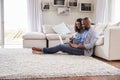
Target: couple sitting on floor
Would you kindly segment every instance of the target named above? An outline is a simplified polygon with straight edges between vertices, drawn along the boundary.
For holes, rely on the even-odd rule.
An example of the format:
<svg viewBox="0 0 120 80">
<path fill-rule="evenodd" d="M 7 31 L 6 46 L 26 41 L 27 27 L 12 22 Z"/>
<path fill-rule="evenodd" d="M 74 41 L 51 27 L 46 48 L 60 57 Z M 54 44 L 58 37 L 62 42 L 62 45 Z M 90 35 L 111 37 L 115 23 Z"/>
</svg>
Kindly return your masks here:
<svg viewBox="0 0 120 80">
<path fill-rule="evenodd" d="M 77 19 L 75 23 L 75 37 L 71 37 L 70 40 L 70 42 L 62 44 L 57 45 L 53 47 L 47 48 L 40 48 L 32 47 L 33 53 L 40 54 L 44 53 L 47 54 L 51 54 L 55 53 L 59 51 L 65 52 L 69 54 L 76 55 L 80 55 L 91 56 L 93 53 L 93 49 L 95 45 L 96 40 L 97 42 L 98 36 L 94 29 L 92 28 L 91 27 L 91 22 L 89 18 L 87 17 L 83 18 L 83 19 L 81 18 Z"/>
</svg>

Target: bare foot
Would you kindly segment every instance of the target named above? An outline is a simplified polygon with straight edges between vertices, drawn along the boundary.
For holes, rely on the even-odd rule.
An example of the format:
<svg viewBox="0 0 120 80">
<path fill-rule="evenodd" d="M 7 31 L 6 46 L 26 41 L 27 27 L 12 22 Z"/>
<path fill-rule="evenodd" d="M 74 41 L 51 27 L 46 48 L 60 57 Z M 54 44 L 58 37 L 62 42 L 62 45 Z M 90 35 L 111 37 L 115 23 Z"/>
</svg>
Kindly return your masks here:
<svg viewBox="0 0 120 80">
<path fill-rule="evenodd" d="M 42 51 L 42 49 L 36 47 L 32 47 L 32 50 L 38 51 Z"/>
<path fill-rule="evenodd" d="M 32 53 L 35 54 L 42 54 L 42 51 L 40 51 L 32 50 Z"/>
</svg>

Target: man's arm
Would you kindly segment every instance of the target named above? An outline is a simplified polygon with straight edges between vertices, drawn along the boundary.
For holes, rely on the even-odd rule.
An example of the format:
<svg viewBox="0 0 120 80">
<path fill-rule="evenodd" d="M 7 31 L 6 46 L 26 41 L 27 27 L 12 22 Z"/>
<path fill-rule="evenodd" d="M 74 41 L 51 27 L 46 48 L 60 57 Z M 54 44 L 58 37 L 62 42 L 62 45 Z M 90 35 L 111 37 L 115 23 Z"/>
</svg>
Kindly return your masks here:
<svg viewBox="0 0 120 80">
<path fill-rule="evenodd" d="M 94 47 L 96 42 L 98 38 L 98 36 L 96 32 L 94 31 L 92 31 L 92 32 L 88 34 L 87 39 L 89 39 L 89 42 L 87 42 L 85 41 L 84 45 L 86 49 L 90 49 Z"/>
<path fill-rule="evenodd" d="M 85 46 L 83 45 L 78 45 L 78 48 L 85 49 Z"/>
<path fill-rule="evenodd" d="M 94 47 L 96 40 L 97 42 L 98 37 L 96 33 L 94 32 L 93 32 L 88 34 L 90 35 L 86 38 L 89 38 L 91 40 L 87 43 L 84 43 L 84 45 L 80 45 L 69 43 L 70 46 L 74 48 L 89 49 Z"/>
<path fill-rule="evenodd" d="M 69 42 L 68 44 L 72 47 L 74 48 L 78 48 L 85 49 L 85 46 L 84 45 L 80 45 L 74 44 Z"/>
</svg>

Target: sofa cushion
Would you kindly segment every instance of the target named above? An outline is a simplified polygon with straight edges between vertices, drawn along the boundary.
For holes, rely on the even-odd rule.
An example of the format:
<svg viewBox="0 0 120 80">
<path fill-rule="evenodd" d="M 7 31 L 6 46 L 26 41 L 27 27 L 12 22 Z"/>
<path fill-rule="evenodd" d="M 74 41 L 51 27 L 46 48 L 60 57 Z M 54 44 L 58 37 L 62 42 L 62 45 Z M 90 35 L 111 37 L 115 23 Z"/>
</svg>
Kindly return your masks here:
<svg viewBox="0 0 120 80">
<path fill-rule="evenodd" d="M 100 46 L 104 44 L 104 36 L 99 36 L 97 42 L 96 40 L 95 46 Z"/>
<path fill-rule="evenodd" d="M 104 33 L 105 28 L 107 27 L 107 24 L 98 23 L 97 25 L 96 23 L 94 30 L 95 28 L 95 30 L 98 34 L 99 35 L 103 35 Z"/>
<path fill-rule="evenodd" d="M 57 34 L 46 34 L 47 39 L 50 40 L 59 40 L 59 35 Z M 65 40 L 66 39 L 66 35 L 61 35 L 62 39 Z"/>
<path fill-rule="evenodd" d="M 46 39 L 45 34 L 37 32 L 31 32 L 29 33 L 25 33 L 27 34 L 23 35 L 23 39 L 25 39 L 28 40 L 26 39 L 33 40 L 40 40 L 38 39 L 45 40 Z"/>
<path fill-rule="evenodd" d="M 59 40 L 59 35 L 57 34 L 46 34 L 47 39 L 50 40 Z M 60 35 L 62 38 L 64 40 L 71 37 L 73 34 L 71 34 L 65 35 L 64 34 Z"/>
<path fill-rule="evenodd" d="M 74 32 L 75 33 L 74 25 L 70 24 L 66 24 L 66 25 L 73 35 Z"/>
<path fill-rule="evenodd" d="M 64 23 L 60 23 L 62 24 L 54 25 L 56 26 L 52 27 L 54 31 L 58 34 L 67 34 L 71 33 L 71 32 Z"/>
</svg>

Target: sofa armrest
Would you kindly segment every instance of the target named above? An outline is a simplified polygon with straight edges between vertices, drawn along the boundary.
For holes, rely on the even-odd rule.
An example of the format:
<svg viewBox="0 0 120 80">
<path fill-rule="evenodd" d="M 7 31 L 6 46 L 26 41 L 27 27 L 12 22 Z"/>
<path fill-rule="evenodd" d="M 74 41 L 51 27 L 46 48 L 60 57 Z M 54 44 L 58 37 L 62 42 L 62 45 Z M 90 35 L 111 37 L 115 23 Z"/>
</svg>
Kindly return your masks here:
<svg viewBox="0 0 120 80">
<path fill-rule="evenodd" d="M 104 49 L 106 55 L 107 53 L 109 57 L 111 60 L 117 59 L 120 59 L 120 41 L 119 43 L 120 39 L 120 34 L 119 36 L 120 32 L 120 27 L 110 27 L 106 29 L 104 33 L 104 47 L 105 51 Z"/>
<path fill-rule="evenodd" d="M 45 25 L 42 25 L 43 34 L 44 32 L 46 35 Z"/>
</svg>

